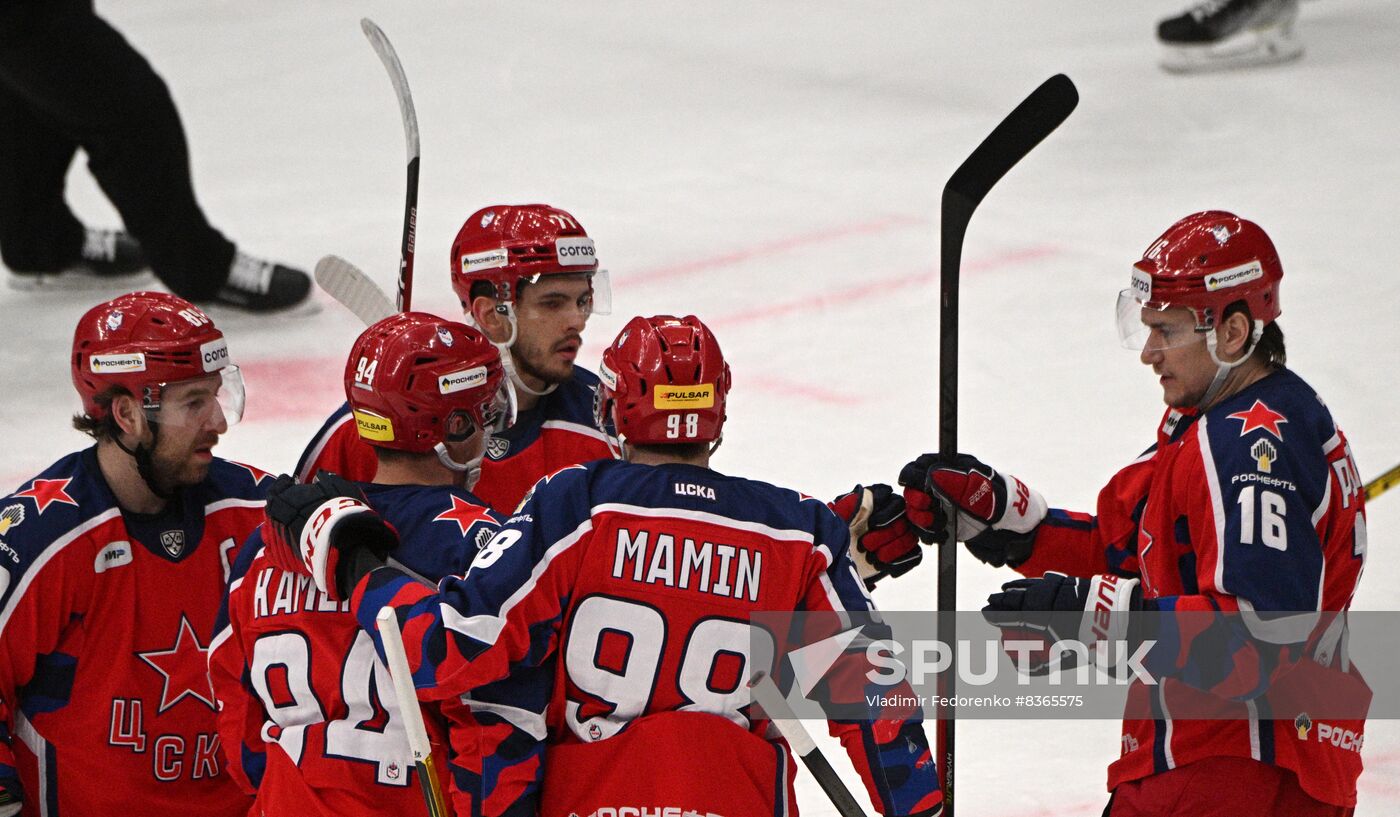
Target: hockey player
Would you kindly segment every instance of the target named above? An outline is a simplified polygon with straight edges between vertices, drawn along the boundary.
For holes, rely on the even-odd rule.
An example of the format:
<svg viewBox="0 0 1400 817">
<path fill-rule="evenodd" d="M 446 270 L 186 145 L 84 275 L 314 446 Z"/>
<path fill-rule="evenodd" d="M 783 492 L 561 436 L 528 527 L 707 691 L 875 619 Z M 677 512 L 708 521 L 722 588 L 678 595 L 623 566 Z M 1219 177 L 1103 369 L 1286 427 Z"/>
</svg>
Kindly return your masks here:
<svg viewBox="0 0 1400 817">
<path fill-rule="evenodd" d="M 515 425 L 493 439 L 484 459 L 479 495 L 498 511 L 511 512 L 537 479 L 567 465 L 614 456 L 608 437 L 593 424 L 592 406 L 596 377 L 574 364 L 588 319 L 593 313 L 606 314 L 609 304 L 608 278 L 597 262 L 593 241 L 570 213 L 545 204 L 491 206 L 477 211 L 464 222 L 453 243 L 450 259 L 452 282 L 469 324 L 478 328 L 498 347 L 518 396 L 519 412 Z M 322 469 L 350 479 L 364 481 L 373 477 L 374 453 L 357 435 L 350 406 L 345 403 L 328 420 L 298 461 L 296 476 L 304 483 Z"/>
<path fill-rule="evenodd" d="M 1299 11 L 1299 0 L 1204 0 L 1183 14 L 1161 21 L 1156 34 L 1162 47 L 1162 67 L 1171 72 L 1195 72 L 1262 65 L 1290 61 L 1301 56 L 1304 46 L 1295 38 L 1293 27 Z"/>
<path fill-rule="evenodd" d="M 246 815 L 251 803 L 224 769 L 204 654 L 236 547 L 262 520 L 263 493 L 271 480 L 261 470 L 213 457 L 212 450 L 223 433 L 241 417 L 244 393 L 238 367 L 232 364 L 224 337 L 204 313 L 184 299 L 158 292 L 135 292 L 91 308 L 77 323 L 71 356 L 72 376 L 84 408 L 73 424 L 96 440 L 94 447 L 68 455 L 0 502 L 0 604 L 0 698 L 18 769 L 4 768 L 4 797 L 23 801 L 23 814 L 103 814 L 126 809 L 145 816 Z"/>
<path fill-rule="evenodd" d="M 1274 246 L 1261 228 L 1228 212 L 1196 212 L 1176 223 L 1148 248 L 1119 299 L 1119 334 L 1158 377 L 1167 408 L 1152 447 L 1113 477 L 1099 495 L 1096 515 L 1049 509 L 1039 493 L 967 455 L 921 457 L 900 474 L 912 520 L 940 536 L 950 528 L 982 562 L 1012 567 L 1029 578 L 1011 582 L 988 600 L 1000 623 L 1014 625 L 1021 615 L 1112 609 L 1129 620 L 1144 613 L 1237 611 L 1250 636 L 1226 666 L 1192 685 L 1170 674 L 1151 695 L 1141 683 L 1130 690 L 1130 707 L 1161 714 L 1153 720 L 1125 720 L 1121 758 L 1109 767 L 1110 817 L 1148 815 L 1340 817 L 1352 812 L 1360 768 L 1360 737 L 1337 745 L 1291 720 L 1269 720 L 1255 700 L 1274 680 L 1272 661 L 1298 660 L 1299 643 L 1312 634 L 1269 628 L 1265 611 L 1339 611 L 1348 608 L 1364 563 L 1366 542 L 1362 484 L 1345 437 L 1313 389 L 1285 366 L 1285 342 L 1277 322 L 1282 269 Z M 1298 666 L 1335 673 L 1338 683 L 1356 685 L 1342 648 L 1309 642 Z M 1236 720 L 1188 720 L 1170 714 L 1203 709 L 1235 715 Z M 1362 735 L 1364 724 L 1359 720 L 1332 724 L 1337 734 Z M 957 508 L 952 526 L 936 510 L 935 498 Z M 1209 629 L 1193 643 L 1206 645 L 1223 633 Z M 1181 656 L 1191 653 L 1190 634 L 1179 633 Z M 1265 661 L 1257 645 L 1280 651 Z"/>
<path fill-rule="evenodd" d="M 283 570 L 255 532 L 238 556 L 220 629 L 211 646 L 210 670 L 220 707 L 220 731 L 235 776 L 269 815 L 424 814 L 403 724 L 387 671 L 345 604 L 323 596 L 304 575 Z M 497 351 L 476 329 L 422 313 L 402 313 L 376 323 L 360 335 L 348 358 L 344 386 L 361 435 L 378 459 L 373 481 L 359 485 L 371 505 L 399 532 L 402 542 L 394 557 L 401 569 L 430 581 L 465 572 L 480 546 L 493 536 L 502 520 L 471 493 L 486 444 L 511 418 L 509 391 Z M 543 750 L 544 711 L 552 677 L 538 672 L 509 687 L 499 684 L 476 691 L 477 716 L 456 700 L 442 702 L 454 750 L 452 792 L 455 809 L 460 815 L 534 815 Z M 434 705 L 427 721 L 441 742 L 444 725 Z M 322 478 L 349 486 L 331 475 Z"/>
<path fill-rule="evenodd" d="M 604 353 L 596 415 L 616 427 L 624 458 L 569 467 L 541 480 L 521 509 L 478 555 L 464 578 L 444 578 L 435 593 L 399 569 L 379 566 L 395 545 L 395 534 L 358 498 L 333 495 L 316 485 L 286 487 L 269 516 L 275 546 L 302 560 L 318 585 L 338 597 L 349 596 L 363 627 L 386 603 L 397 607 L 421 698 L 447 698 L 559 655 L 542 815 L 684 810 L 727 815 L 791 813 L 791 765 L 784 749 L 766 739 L 768 725 L 753 713 L 745 684 L 753 668 L 747 616 L 769 609 L 845 613 L 870 607 L 847 553 L 848 526 L 821 502 L 793 491 L 712 471 L 708 461 L 722 434 L 730 373 L 715 338 L 697 318 L 634 318 Z M 934 815 L 942 809 L 935 766 L 916 712 L 831 722 L 882 815 Z"/>
<path fill-rule="evenodd" d="M 475 212 L 464 223 L 454 241 L 450 258 L 452 282 L 470 325 L 479 328 L 498 348 L 517 394 L 519 411 L 515 424 L 490 441 L 476 493 L 500 513 L 512 512 L 535 481 L 566 466 L 617 455 L 609 436 L 596 425 L 592 409 L 598 378 L 574 363 L 588 318 L 594 313 L 607 314 L 611 301 L 608 274 L 598 266 L 594 243 L 571 213 L 546 205 L 495 205 Z M 833 510 L 854 526 L 857 564 L 867 584 L 911 570 L 923 557 L 914 534 L 903 517 L 903 499 L 885 485 L 859 486 L 832 502 Z M 299 459 L 295 477 L 305 483 L 322 469 L 359 482 L 373 478 L 375 454 L 355 430 L 353 411 L 348 402 L 331 415 Z"/>
</svg>

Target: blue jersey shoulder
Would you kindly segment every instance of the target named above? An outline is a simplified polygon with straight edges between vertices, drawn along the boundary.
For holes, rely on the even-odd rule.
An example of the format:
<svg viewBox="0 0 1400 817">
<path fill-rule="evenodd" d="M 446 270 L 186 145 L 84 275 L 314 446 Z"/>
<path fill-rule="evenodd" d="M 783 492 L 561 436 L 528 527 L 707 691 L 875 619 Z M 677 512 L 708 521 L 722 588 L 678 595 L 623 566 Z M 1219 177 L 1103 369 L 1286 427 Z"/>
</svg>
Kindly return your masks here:
<svg viewBox="0 0 1400 817">
<path fill-rule="evenodd" d="M 751 479 L 726 475 L 708 468 L 684 464 L 642 465 L 620 461 L 599 461 L 583 466 L 590 475 L 592 505 L 616 504 L 655 508 L 669 508 L 715 515 L 734 521 L 780 530 L 810 533 L 819 542 L 832 543 L 846 527 L 823 502 L 790 489 Z"/>
<path fill-rule="evenodd" d="M 504 448 L 510 455 L 526 450 L 538 438 L 545 422 L 565 422 L 595 429 L 593 409 L 594 394 L 598 384 L 597 377 L 581 367 L 574 366 L 573 376 L 539 401 L 535 408 L 521 413 L 513 426 L 494 436 L 507 444 Z"/>
<path fill-rule="evenodd" d="M 345 418 L 352 413 L 348 401 L 342 403 L 327 419 L 318 430 L 301 454 L 292 473 L 300 479 L 309 479 L 311 475 L 304 473 L 319 454 L 331 433 Z"/>
<path fill-rule="evenodd" d="M 1289 369 L 1281 369 L 1225 400 L 1206 413 L 1210 449 L 1222 487 L 1229 494 L 1227 483 L 1259 482 L 1287 490 L 1299 490 L 1314 503 L 1320 501 L 1328 475 L 1324 448 L 1337 432 L 1330 412 L 1313 389 Z"/>
<path fill-rule="evenodd" d="M 51 545 L 94 518 L 116 508 L 116 500 L 99 471 L 95 447 L 68 455 L 21 485 L 0 503 L 0 566 L 7 561 L 16 564 L 31 561 Z"/>
<path fill-rule="evenodd" d="M 391 557 L 409 570 L 430 581 L 465 572 L 475 554 L 498 530 L 505 519 L 468 491 L 451 486 L 389 485 L 361 483 L 370 505 L 399 532 L 400 544 Z"/>
<path fill-rule="evenodd" d="M 207 504 L 227 499 L 239 499 L 253 501 L 261 501 L 265 499 L 267 490 L 275 478 L 274 475 L 257 467 L 216 457 L 211 464 L 209 475 L 200 487 Z"/>
</svg>

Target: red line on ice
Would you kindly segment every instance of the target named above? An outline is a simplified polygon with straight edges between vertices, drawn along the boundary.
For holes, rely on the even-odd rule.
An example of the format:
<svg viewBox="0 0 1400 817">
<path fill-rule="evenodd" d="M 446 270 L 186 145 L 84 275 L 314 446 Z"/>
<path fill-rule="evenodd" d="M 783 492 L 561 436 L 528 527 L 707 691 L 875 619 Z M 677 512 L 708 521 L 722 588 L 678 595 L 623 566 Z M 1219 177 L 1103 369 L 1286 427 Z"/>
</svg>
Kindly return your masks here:
<svg viewBox="0 0 1400 817">
<path fill-rule="evenodd" d="M 740 263 L 755 258 L 773 255 L 799 248 L 855 236 L 874 234 L 900 228 L 925 225 L 925 221 L 908 216 L 894 215 L 868 222 L 823 229 L 768 242 L 701 259 L 644 270 L 621 277 L 618 283 L 628 287 L 665 281 L 692 273 Z"/>
<path fill-rule="evenodd" d="M 787 301 L 776 302 L 708 319 L 707 323 L 713 327 L 740 325 L 806 311 L 847 306 L 854 302 L 887 296 L 910 287 L 938 282 L 938 270 L 924 270 L 856 284 L 834 291 L 820 292 Z M 1019 250 L 1005 252 L 998 255 L 963 264 L 962 273 L 983 272 L 1011 265 L 1053 256 L 1060 252 L 1058 247 L 1046 244 Z"/>
<path fill-rule="evenodd" d="M 866 399 L 858 395 L 841 392 L 787 379 L 780 376 L 760 373 L 755 377 L 744 376 L 739 383 L 740 388 L 753 388 L 760 392 L 780 394 L 789 397 L 801 397 L 815 402 L 838 405 L 853 406 L 865 403 Z"/>
<path fill-rule="evenodd" d="M 326 417 L 344 401 L 343 382 L 344 358 L 324 357 L 299 358 L 287 357 L 240 362 L 248 393 L 245 422 L 300 420 L 312 416 Z"/>
</svg>

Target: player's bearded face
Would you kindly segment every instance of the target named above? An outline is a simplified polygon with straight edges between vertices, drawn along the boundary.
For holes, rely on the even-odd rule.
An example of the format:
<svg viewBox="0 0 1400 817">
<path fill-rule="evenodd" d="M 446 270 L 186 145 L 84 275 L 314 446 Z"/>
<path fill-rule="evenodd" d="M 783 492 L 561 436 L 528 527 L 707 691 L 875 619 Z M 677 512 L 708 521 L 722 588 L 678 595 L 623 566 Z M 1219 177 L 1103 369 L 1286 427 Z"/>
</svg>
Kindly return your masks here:
<svg viewBox="0 0 1400 817">
<path fill-rule="evenodd" d="M 158 481 L 168 488 L 198 484 L 207 476 L 212 460 L 212 449 L 229 426 L 216 396 L 219 384 L 218 378 L 202 378 L 166 386 L 162 393 L 160 410 L 155 415 L 159 428 L 152 456 Z"/>
<path fill-rule="evenodd" d="M 1217 368 L 1208 351 L 1204 334 L 1195 332 L 1195 318 L 1189 310 L 1182 308 L 1159 311 L 1145 308 L 1142 313 L 1143 323 L 1149 328 L 1149 338 L 1140 358 L 1159 378 L 1165 404 L 1175 408 L 1187 408 L 1197 405 L 1204 396 L 1215 374 Z"/>
<path fill-rule="evenodd" d="M 522 376 L 540 381 L 540 385 L 563 383 L 572 376 L 572 368 L 581 344 L 581 334 L 591 313 L 592 303 L 592 285 L 586 275 L 550 275 L 522 288 L 516 301 L 517 338 L 511 350 L 515 366 Z"/>
</svg>

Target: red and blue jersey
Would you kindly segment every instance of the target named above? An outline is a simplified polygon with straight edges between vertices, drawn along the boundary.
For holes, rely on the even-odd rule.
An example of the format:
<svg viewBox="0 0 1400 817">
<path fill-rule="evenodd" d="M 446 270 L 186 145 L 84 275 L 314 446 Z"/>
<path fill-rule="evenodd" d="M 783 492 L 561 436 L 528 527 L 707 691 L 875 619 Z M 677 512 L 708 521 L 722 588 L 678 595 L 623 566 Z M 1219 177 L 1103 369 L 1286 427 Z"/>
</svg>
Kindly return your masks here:
<svg viewBox="0 0 1400 817">
<path fill-rule="evenodd" d="M 146 516 L 122 511 L 100 471 L 95 447 L 63 458 L 0 502 L 0 697 L 20 780 L 5 783 L 23 793 L 25 815 L 99 814 L 126 807 L 145 815 L 244 815 L 253 803 L 227 773 L 216 724 L 215 701 L 206 668 L 206 655 L 222 592 L 237 546 L 260 523 L 267 473 L 215 458 L 204 483 L 181 490 L 163 513 Z"/>
<path fill-rule="evenodd" d="M 234 774 L 267 814 L 351 815 L 427 813 L 390 678 L 367 633 L 360 630 L 347 602 L 334 602 L 315 589 L 309 578 L 278 569 L 262 550 L 261 529 L 252 535 L 239 554 L 210 658 L 210 671 L 221 708 L 220 727 Z M 450 761 L 454 810 L 463 815 L 533 815 L 542 771 L 544 716 L 551 679 L 543 670 L 513 686 L 498 684 L 476 690 L 471 699 L 451 699 L 427 708 L 425 715 L 431 737 Z M 444 576 L 463 573 L 481 546 L 495 534 L 502 519 L 469 492 L 448 486 L 362 484 L 369 503 L 399 531 L 402 544 L 394 553 L 394 564 L 406 574 L 431 584 Z"/>
<path fill-rule="evenodd" d="M 1364 723 L 1350 720 L 1303 731 L 1288 714 L 1269 712 L 1264 692 L 1289 669 L 1336 671 L 1340 683 L 1362 684 L 1337 643 L 1339 631 L 1320 641 L 1305 617 L 1278 614 L 1348 609 L 1365 562 L 1366 537 L 1363 487 L 1346 438 L 1317 394 L 1292 371 L 1280 369 L 1202 413 L 1168 410 L 1153 448 L 1117 474 L 1099 496 L 1096 516 L 1053 510 L 1038 529 L 1032 558 L 1017 569 L 1029 576 L 1056 569 L 1083 577 L 1104 572 L 1139 577 L 1150 609 L 1161 611 L 1243 614 L 1216 627 L 1161 634 L 1183 660 L 1155 690 L 1138 684 L 1130 690 L 1131 703 L 1155 718 L 1125 721 L 1122 757 L 1109 769 L 1109 787 L 1213 756 L 1244 756 L 1292 770 L 1309 796 L 1341 806 L 1354 805 Z M 1187 676 L 1192 639 L 1228 639 L 1238 647 L 1229 666 L 1207 678 Z M 1222 711 L 1238 713 L 1237 720 L 1173 719 L 1172 711 Z M 1227 629 L 1244 625 L 1249 632 L 1234 638 Z M 1354 739 L 1332 742 L 1329 736 L 1349 733 Z"/>
<path fill-rule="evenodd" d="M 598 382 L 595 375 L 575 365 L 573 377 L 542 398 L 534 408 L 521 412 L 513 426 L 490 439 L 475 493 L 491 507 L 507 514 L 516 508 L 525 494 L 539 479 L 563 467 L 592 460 L 613 458 L 615 454 L 611 439 L 594 424 L 593 401 Z M 372 446 L 360 439 L 351 409 L 347 402 L 331 415 L 300 457 L 295 472 L 298 481 L 309 482 L 319 470 L 326 470 L 358 482 L 372 482 L 378 465 Z"/>
<path fill-rule="evenodd" d="M 373 571 L 357 588 L 352 602 L 363 627 L 385 603 L 397 607 L 416 684 L 423 698 L 445 698 L 558 658 L 549 715 L 551 780 L 564 758 L 581 769 L 608 767 L 599 757 L 666 752 L 676 743 L 631 739 L 656 718 L 699 717 L 695 735 L 727 735 L 714 741 L 688 744 L 669 760 L 664 806 L 731 814 L 731 790 L 713 785 L 719 779 L 738 781 L 749 772 L 736 767 L 736 735 L 759 759 L 767 754 L 766 813 L 781 813 L 790 801 L 790 778 L 773 757 L 787 755 L 769 741 L 769 723 L 752 714 L 747 686 L 751 668 L 749 615 L 766 610 L 840 613 L 872 609 L 847 553 L 848 527 L 820 501 L 774 486 L 683 464 L 652 466 L 608 460 L 564 469 L 540 481 L 521 509 L 476 557 L 465 577 L 446 577 L 434 592 L 393 567 Z M 939 807 L 936 769 L 916 711 L 901 718 L 872 717 L 830 722 L 864 780 L 872 800 L 885 815 L 911 814 Z M 590 775 L 590 798 L 614 796 L 613 807 L 631 803 L 625 779 L 617 792 L 600 791 L 607 778 Z M 575 808 L 547 793 L 562 816 Z"/>
</svg>

